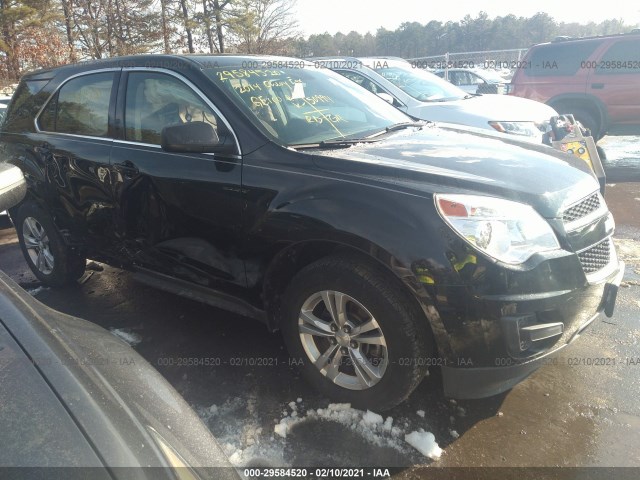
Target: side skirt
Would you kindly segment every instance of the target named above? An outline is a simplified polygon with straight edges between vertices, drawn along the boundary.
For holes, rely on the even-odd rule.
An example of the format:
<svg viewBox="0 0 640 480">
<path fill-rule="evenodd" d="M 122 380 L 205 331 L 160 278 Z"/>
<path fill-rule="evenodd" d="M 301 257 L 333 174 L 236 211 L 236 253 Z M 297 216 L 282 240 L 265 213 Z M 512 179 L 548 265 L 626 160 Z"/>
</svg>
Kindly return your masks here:
<svg viewBox="0 0 640 480">
<path fill-rule="evenodd" d="M 245 301 L 219 291 L 208 288 L 166 275 L 139 267 L 135 267 L 135 271 L 133 275 L 133 279 L 149 286 L 173 293 L 180 296 L 187 298 L 229 311 L 233 313 L 258 320 L 266 324 L 267 320 L 266 312 L 251 305 Z"/>
</svg>

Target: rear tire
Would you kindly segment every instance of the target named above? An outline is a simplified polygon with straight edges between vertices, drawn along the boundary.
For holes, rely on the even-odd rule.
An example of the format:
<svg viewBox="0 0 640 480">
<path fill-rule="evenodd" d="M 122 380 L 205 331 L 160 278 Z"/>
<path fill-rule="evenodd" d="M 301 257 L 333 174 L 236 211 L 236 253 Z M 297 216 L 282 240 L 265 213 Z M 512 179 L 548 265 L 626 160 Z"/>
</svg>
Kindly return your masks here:
<svg viewBox="0 0 640 480">
<path fill-rule="evenodd" d="M 381 267 L 356 261 L 346 256 L 335 256 L 322 259 L 306 267 L 296 275 L 285 292 L 283 305 L 282 332 L 290 354 L 296 362 L 306 380 L 332 400 L 351 404 L 359 408 L 383 411 L 394 407 L 409 396 L 426 374 L 431 343 L 428 322 L 418 305 L 400 283 Z"/>
<path fill-rule="evenodd" d="M 64 243 L 49 214 L 34 203 L 30 202 L 19 206 L 15 220 L 15 225 L 21 249 L 29 267 L 37 278 L 47 286 L 58 287 L 73 283 L 84 274 L 86 263 L 86 258 L 74 252 Z"/>
</svg>

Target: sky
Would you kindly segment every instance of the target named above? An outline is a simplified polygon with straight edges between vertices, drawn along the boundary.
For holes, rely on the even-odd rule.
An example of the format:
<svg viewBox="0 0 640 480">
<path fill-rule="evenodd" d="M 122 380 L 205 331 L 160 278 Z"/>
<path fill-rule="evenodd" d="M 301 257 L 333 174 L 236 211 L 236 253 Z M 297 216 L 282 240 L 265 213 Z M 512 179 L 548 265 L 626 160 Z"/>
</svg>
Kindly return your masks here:
<svg viewBox="0 0 640 480">
<path fill-rule="evenodd" d="M 555 0 L 484 0 L 480 3 L 476 0 L 384 0 L 297 0 L 297 18 L 301 32 L 306 37 L 311 34 L 327 32 L 333 34 L 339 31 L 346 34 L 353 30 L 363 34 L 367 32 L 375 33 L 380 26 L 394 31 L 402 22 L 413 21 L 425 24 L 432 20 L 443 21 L 459 21 L 467 14 L 476 17 L 480 10 L 486 11 L 490 18 L 512 14 L 519 16 L 529 17 L 540 11 L 546 12 L 557 21 L 585 23 L 590 21 L 599 22 L 605 19 L 623 19 L 626 25 L 640 26 L 640 2 L 627 0 L 616 2 L 598 2 Z"/>
</svg>

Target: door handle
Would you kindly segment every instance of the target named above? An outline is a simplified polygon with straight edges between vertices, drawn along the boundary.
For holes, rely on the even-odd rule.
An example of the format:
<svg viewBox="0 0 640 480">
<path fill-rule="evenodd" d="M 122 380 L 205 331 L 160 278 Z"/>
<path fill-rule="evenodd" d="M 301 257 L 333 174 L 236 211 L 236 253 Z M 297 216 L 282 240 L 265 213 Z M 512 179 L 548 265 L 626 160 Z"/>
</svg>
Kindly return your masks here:
<svg viewBox="0 0 640 480">
<path fill-rule="evenodd" d="M 115 168 L 122 173 L 127 176 L 133 176 L 138 174 L 139 170 L 132 161 L 128 161 L 123 161 L 125 162 L 113 164 Z"/>
<path fill-rule="evenodd" d="M 591 88 L 596 89 L 603 89 L 604 87 L 604 83 L 593 83 L 591 86 Z"/>
</svg>

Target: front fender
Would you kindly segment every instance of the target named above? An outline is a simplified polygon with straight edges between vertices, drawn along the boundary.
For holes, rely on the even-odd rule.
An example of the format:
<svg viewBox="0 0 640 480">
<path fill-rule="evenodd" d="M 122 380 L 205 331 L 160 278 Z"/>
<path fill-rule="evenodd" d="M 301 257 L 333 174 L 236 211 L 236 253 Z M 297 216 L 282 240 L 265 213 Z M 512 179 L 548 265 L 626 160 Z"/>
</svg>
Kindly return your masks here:
<svg viewBox="0 0 640 480">
<path fill-rule="evenodd" d="M 420 305 L 429 322 L 441 355 L 451 356 L 450 338 L 434 304 L 436 289 L 439 283 L 445 285 L 460 284 L 460 278 L 445 253 L 449 250 L 444 246 L 451 240 L 452 231 L 439 219 L 432 199 L 375 187 L 347 188 L 340 184 L 334 187 L 326 186 L 298 192 L 285 199 L 280 196 L 272 202 L 273 207 L 252 226 L 250 236 L 269 243 L 267 239 L 287 239 L 286 244 L 278 242 L 269 254 L 264 279 L 266 298 L 271 298 L 270 290 L 278 291 L 271 283 L 282 281 L 279 277 L 290 279 L 299 263 L 304 264 L 337 250 L 347 250 L 383 265 L 391 274 L 402 282 Z M 308 256 L 299 261 L 298 256 Z"/>
</svg>

